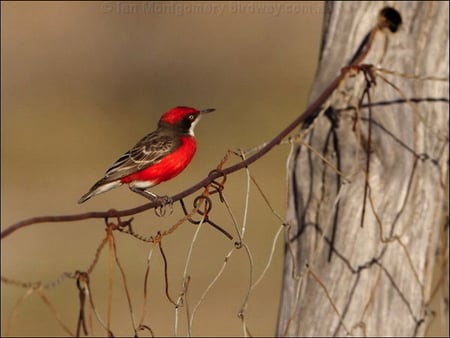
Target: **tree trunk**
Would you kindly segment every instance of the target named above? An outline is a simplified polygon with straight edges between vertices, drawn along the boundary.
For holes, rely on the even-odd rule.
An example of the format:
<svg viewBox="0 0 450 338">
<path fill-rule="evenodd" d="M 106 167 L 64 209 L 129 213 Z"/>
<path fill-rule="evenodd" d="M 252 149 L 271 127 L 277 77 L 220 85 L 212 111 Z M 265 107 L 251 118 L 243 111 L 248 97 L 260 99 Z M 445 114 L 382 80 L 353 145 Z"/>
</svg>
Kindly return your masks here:
<svg viewBox="0 0 450 338">
<path fill-rule="evenodd" d="M 396 86 L 389 85 L 377 74 L 370 90 L 371 109 L 366 95 L 360 110 L 356 109 L 368 82 L 361 71 L 345 79 L 329 100 L 329 108 L 315 119 L 305 140 L 329 162 L 327 163 L 308 147 L 297 145 L 293 147 L 288 164 L 289 194 L 288 219 L 290 228 L 285 249 L 284 279 L 277 335 L 298 336 L 328 336 L 357 335 L 380 336 L 423 336 L 432 317 L 429 310 L 430 300 L 436 294 L 433 273 L 441 253 L 448 260 L 448 242 L 442 239 L 448 237 L 448 82 L 438 78 L 448 78 L 449 50 L 448 23 L 448 2 L 395 2 L 391 4 L 401 15 L 403 23 L 395 34 L 378 32 L 374 38 L 372 47 L 363 62 L 394 71 L 399 74 L 378 73 Z M 351 60 L 361 42 L 376 23 L 384 2 L 328 2 L 326 8 L 320 64 L 311 95 L 312 102 Z M 448 270 L 442 272 L 439 286 L 448 289 Z M 432 79 L 414 78 L 400 74 L 436 77 Z M 447 290 L 443 298 L 448 299 Z"/>
</svg>

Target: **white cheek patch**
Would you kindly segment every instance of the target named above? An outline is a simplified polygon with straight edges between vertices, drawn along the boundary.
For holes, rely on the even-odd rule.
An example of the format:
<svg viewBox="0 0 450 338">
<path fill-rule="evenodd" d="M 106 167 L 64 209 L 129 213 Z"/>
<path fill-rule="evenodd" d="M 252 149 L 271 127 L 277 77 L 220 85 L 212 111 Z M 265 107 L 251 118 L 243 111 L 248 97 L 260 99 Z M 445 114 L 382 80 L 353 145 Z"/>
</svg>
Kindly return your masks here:
<svg viewBox="0 0 450 338">
<path fill-rule="evenodd" d="M 200 114 L 191 124 L 190 128 L 189 129 L 189 135 L 191 136 L 195 136 L 194 133 L 195 126 L 197 125 L 200 120 L 201 116 Z"/>
</svg>

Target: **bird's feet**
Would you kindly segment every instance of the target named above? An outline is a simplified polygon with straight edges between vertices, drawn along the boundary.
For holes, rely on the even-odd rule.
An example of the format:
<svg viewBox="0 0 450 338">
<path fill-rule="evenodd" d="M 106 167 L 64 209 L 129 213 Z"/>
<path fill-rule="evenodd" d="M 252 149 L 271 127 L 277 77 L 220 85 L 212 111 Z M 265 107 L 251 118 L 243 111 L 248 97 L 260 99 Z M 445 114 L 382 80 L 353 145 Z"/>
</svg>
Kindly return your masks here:
<svg viewBox="0 0 450 338">
<path fill-rule="evenodd" d="M 160 217 L 162 217 L 166 216 L 168 210 L 168 215 L 171 215 L 173 212 L 173 202 L 172 198 L 166 195 L 164 196 L 156 196 L 154 199 L 155 202 L 159 202 L 159 206 L 155 207 L 155 214 Z"/>
<path fill-rule="evenodd" d="M 159 196 L 147 190 L 138 188 L 134 186 L 130 186 L 130 190 L 141 195 L 145 197 L 153 202 L 157 202 L 159 205 L 155 207 L 155 214 L 160 217 L 164 217 L 168 214 L 172 214 L 173 210 L 173 202 L 172 198 L 166 195 L 164 196 Z"/>
</svg>

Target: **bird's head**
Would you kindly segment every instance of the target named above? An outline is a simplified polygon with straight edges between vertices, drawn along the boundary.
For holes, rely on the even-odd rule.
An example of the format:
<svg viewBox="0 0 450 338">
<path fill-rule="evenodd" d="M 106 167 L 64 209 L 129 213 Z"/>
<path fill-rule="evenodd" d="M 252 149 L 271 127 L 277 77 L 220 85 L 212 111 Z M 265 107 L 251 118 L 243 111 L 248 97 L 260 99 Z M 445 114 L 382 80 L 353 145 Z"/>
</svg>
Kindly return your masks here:
<svg viewBox="0 0 450 338">
<path fill-rule="evenodd" d="M 194 108 L 182 106 L 179 106 L 171 109 L 162 115 L 159 122 L 159 127 L 166 127 L 177 129 L 189 135 L 194 136 L 194 129 L 200 118 L 203 114 L 208 113 L 215 111 L 216 110 L 212 108 L 200 110 Z"/>
</svg>

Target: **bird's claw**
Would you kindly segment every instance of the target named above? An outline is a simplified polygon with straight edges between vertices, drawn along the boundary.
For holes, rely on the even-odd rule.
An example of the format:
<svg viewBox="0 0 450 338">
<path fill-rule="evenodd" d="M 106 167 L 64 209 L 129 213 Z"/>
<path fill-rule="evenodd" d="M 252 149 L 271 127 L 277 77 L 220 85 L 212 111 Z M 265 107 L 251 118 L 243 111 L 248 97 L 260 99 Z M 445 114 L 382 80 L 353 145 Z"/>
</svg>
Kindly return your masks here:
<svg viewBox="0 0 450 338">
<path fill-rule="evenodd" d="M 157 196 L 154 201 L 159 203 L 159 204 L 155 209 L 155 213 L 158 217 L 162 217 L 166 216 L 167 212 L 168 209 L 169 211 L 168 215 L 169 214 L 170 216 L 173 212 L 173 199 L 167 195 L 163 196 Z"/>
</svg>

